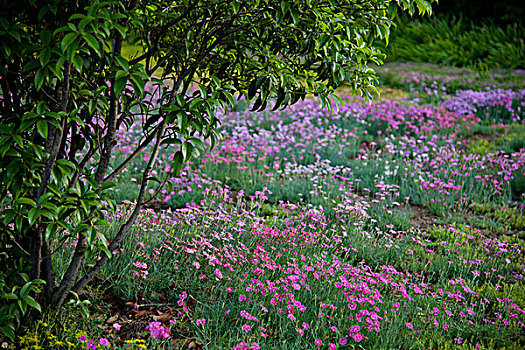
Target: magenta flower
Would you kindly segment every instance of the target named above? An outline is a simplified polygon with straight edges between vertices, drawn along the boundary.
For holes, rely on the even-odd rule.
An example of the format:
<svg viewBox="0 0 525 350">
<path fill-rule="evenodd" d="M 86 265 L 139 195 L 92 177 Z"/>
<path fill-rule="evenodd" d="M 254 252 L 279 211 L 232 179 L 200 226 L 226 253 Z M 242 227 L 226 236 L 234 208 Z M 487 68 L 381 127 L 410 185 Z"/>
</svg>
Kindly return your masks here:
<svg viewBox="0 0 525 350">
<path fill-rule="evenodd" d="M 91 350 L 95 350 L 97 345 L 97 341 L 96 343 L 93 339 L 89 339 L 86 345 L 86 349 Z"/>
<path fill-rule="evenodd" d="M 246 324 L 242 326 L 242 329 L 247 332 L 250 332 L 251 331 L 251 327 L 248 325 Z"/>
<path fill-rule="evenodd" d="M 161 325 L 161 322 L 150 322 L 147 328 L 150 332 L 151 336 L 156 339 L 163 338 L 168 338 L 169 336 L 169 328 Z"/>
<path fill-rule="evenodd" d="M 114 323 L 113 326 L 113 328 L 117 329 L 115 330 L 119 330 L 121 329 L 121 325 L 118 323 Z"/>
<path fill-rule="evenodd" d="M 406 325 L 409 329 L 413 329 L 413 325 L 410 323 L 406 323 Z"/>
<path fill-rule="evenodd" d="M 102 347 L 106 347 L 110 345 L 110 344 L 107 338 L 100 338 L 99 343 Z"/>
<path fill-rule="evenodd" d="M 316 344 L 314 345 L 322 345 L 323 343 L 321 339 L 316 339 L 314 343 Z"/>
</svg>

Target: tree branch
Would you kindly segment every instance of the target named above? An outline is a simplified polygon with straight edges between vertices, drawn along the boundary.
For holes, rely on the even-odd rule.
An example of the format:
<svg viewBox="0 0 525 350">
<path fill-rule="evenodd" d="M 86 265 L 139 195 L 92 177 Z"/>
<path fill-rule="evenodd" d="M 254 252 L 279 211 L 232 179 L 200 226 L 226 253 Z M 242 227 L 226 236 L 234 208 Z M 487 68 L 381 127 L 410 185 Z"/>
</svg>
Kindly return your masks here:
<svg viewBox="0 0 525 350">
<path fill-rule="evenodd" d="M 128 158 L 121 163 L 112 173 L 104 178 L 103 182 L 111 181 L 123 171 L 138 155 L 142 153 L 143 149 L 155 138 L 156 134 L 161 126 L 160 123 L 155 130 L 157 132 L 152 132 L 136 149 Z"/>
<path fill-rule="evenodd" d="M 135 207 L 130 217 L 124 225 L 122 225 L 119 231 L 108 247 L 110 252 L 118 250 L 122 240 L 131 228 L 139 214 L 143 203 L 151 172 L 158 156 L 161 141 L 166 130 L 166 124 L 164 119 L 158 127 L 157 139 L 149 161 L 142 178 L 141 186 Z M 75 284 L 71 290 L 78 293 L 86 286 L 88 282 L 92 280 L 94 276 L 96 276 L 109 259 L 107 255 L 103 254 L 94 266 Z"/>
</svg>

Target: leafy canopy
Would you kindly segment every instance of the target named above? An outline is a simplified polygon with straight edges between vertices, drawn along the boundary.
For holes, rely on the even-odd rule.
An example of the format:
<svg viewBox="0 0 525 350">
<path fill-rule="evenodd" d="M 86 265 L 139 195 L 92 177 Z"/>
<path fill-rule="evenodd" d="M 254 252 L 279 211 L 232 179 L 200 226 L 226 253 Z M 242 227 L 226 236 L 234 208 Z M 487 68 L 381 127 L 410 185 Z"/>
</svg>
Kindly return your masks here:
<svg viewBox="0 0 525 350">
<path fill-rule="evenodd" d="M 79 293 L 112 256 L 138 215 L 160 147 L 173 147 L 173 168 L 177 171 L 207 139 L 213 145 L 217 139 L 215 110 L 233 107 L 237 97 L 253 101 L 252 109 L 281 108 L 294 103 L 310 94 L 320 97 L 323 104 L 327 105 L 336 88 L 345 83 L 355 92 L 370 96 L 375 77 L 368 63 L 380 63 L 384 55 L 372 45 L 376 39 L 387 41 L 397 6 L 411 13 L 429 13 L 431 4 L 423 0 L 366 0 L 347 1 L 325 0 L 262 0 L 100 1 L 28 0 L 19 2 L 0 0 L 0 208 L 0 265 L 5 267 L 0 274 L 0 332 L 13 340 L 16 325 L 34 309 L 62 306 L 72 293 Z M 103 214 L 107 190 L 114 186 L 113 180 L 132 160 L 147 149 L 149 158 L 135 207 L 114 237 L 107 237 L 96 228 L 109 224 Z M 118 129 L 142 121 L 143 142 L 120 164 L 112 164 Z M 53 262 L 53 253 L 67 241 L 75 243 L 75 249 L 68 266 L 56 271 Z M 136 57 L 125 57 L 122 50 L 128 45 L 137 45 L 141 48 Z"/>
</svg>

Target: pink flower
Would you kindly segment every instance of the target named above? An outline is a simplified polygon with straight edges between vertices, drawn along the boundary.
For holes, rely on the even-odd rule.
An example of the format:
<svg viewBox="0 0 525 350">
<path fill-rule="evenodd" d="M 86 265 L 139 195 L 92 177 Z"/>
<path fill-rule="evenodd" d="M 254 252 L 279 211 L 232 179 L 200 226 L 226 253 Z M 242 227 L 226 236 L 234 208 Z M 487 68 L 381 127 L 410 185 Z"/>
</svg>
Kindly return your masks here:
<svg viewBox="0 0 525 350">
<path fill-rule="evenodd" d="M 83 341 L 82 342 L 86 341 L 86 337 L 87 336 L 83 335 L 79 337 L 79 341 Z"/>
<path fill-rule="evenodd" d="M 297 331 L 300 335 L 304 335 L 304 331 L 301 329 L 297 329 Z"/>
<path fill-rule="evenodd" d="M 352 336 L 356 342 L 360 342 L 364 337 L 361 333 L 356 333 L 358 334 L 352 335 Z"/>
<path fill-rule="evenodd" d="M 334 332 L 337 332 L 338 331 L 337 327 L 333 326 L 329 328 Z"/>
<path fill-rule="evenodd" d="M 314 345 L 322 345 L 322 343 L 323 343 L 321 339 L 316 339 L 314 343 L 316 344 Z"/>
<path fill-rule="evenodd" d="M 115 330 L 119 330 L 121 329 L 121 325 L 118 323 L 114 323 L 113 326 L 113 328 L 117 329 Z"/>
<path fill-rule="evenodd" d="M 147 328 L 150 332 L 151 336 L 156 339 L 163 338 L 168 338 L 169 336 L 169 328 L 161 325 L 161 322 L 150 322 Z"/>
<path fill-rule="evenodd" d="M 347 344 L 347 340 L 346 337 L 344 337 L 340 339 L 340 344 L 343 345 Z"/>
<path fill-rule="evenodd" d="M 303 322 L 302 326 L 305 330 L 309 329 L 309 325 L 307 323 Z"/>
<path fill-rule="evenodd" d="M 251 331 L 251 327 L 248 325 L 246 324 L 242 326 L 242 329 L 247 332 L 250 332 Z"/>
<path fill-rule="evenodd" d="M 240 296 L 239 294 L 239 302 L 244 301 L 246 300 L 246 296 L 241 294 Z"/>
<path fill-rule="evenodd" d="M 223 277 L 222 273 L 220 273 L 222 272 L 218 269 L 215 270 L 215 275 L 220 279 L 224 278 Z"/>
<path fill-rule="evenodd" d="M 206 319 L 204 318 L 202 319 L 200 319 L 196 320 L 196 325 L 198 326 L 205 325 L 206 321 Z"/>
<path fill-rule="evenodd" d="M 109 342 L 107 338 L 100 338 L 99 343 L 102 347 L 107 347 L 109 344 Z"/>
<path fill-rule="evenodd" d="M 332 343 L 329 343 L 329 346 L 330 350 L 335 350 L 336 348 L 336 344 Z"/>
<path fill-rule="evenodd" d="M 413 325 L 410 323 L 406 323 L 406 325 L 409 329 L 413 329 Z"/>
</svg>

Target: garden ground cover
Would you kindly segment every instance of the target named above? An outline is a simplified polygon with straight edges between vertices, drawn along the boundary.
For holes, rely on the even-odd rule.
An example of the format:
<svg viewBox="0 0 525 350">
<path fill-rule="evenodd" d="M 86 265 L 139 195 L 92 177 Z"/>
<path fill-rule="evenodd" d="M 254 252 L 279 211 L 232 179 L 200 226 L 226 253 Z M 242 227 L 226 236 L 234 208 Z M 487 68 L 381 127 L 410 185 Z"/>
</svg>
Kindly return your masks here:
<svg viewBox="0 0 525 350">
<path fill-rule="evenodd" d="M 322 110 L 315 99 L 308 99 L 282 111 L 251 112 L 241 100 L 235 109 L 220 116 L 222 140 L 215 148 L 204 150 L 173 178 L 168 149 L 161 154 L 156 176 L 166 186 L 152 185 L 148 210 L 143 211 L 136 226 L 85 297 L 91 301 L 89 317 L 76 317 L 87 303 L 72 301 L 67 317 L 46 316 L 22 337 L 22 349 L 45 345 L 50 348 L 110 348 L 327 349 L 410 349 L 414 348 L 517 349 L 524 348 L 525 292 L 523 287 L 525 222 L 525 91 L 519 79 L 510 85 L 503 79 L 468 87 L 468 75 L 458 73 L 453 81 L 435 68 L 405 70 L 400 68 L 383 71 L 382 79 L 391 84 L 384 97 L 369 104 L 358 98 L 341 94 L 344 103 L 338 111 Z M 112 195 L 116 204 L 108 207 L 108 215 L 116 225 L 126 218 L 139 190 L 138 184 L 149 155 L 147 149 L 119 179 L 119 187 Z M 141 122 L 120 131 L 119 155 L 112 161 L 116 167 L 140 140 Z M 66 245 L 55 262 L 57 273 L 70 256 L 71 245 Z M 105 229 L 112 236 L 117 226 Z"/>
</svg>

